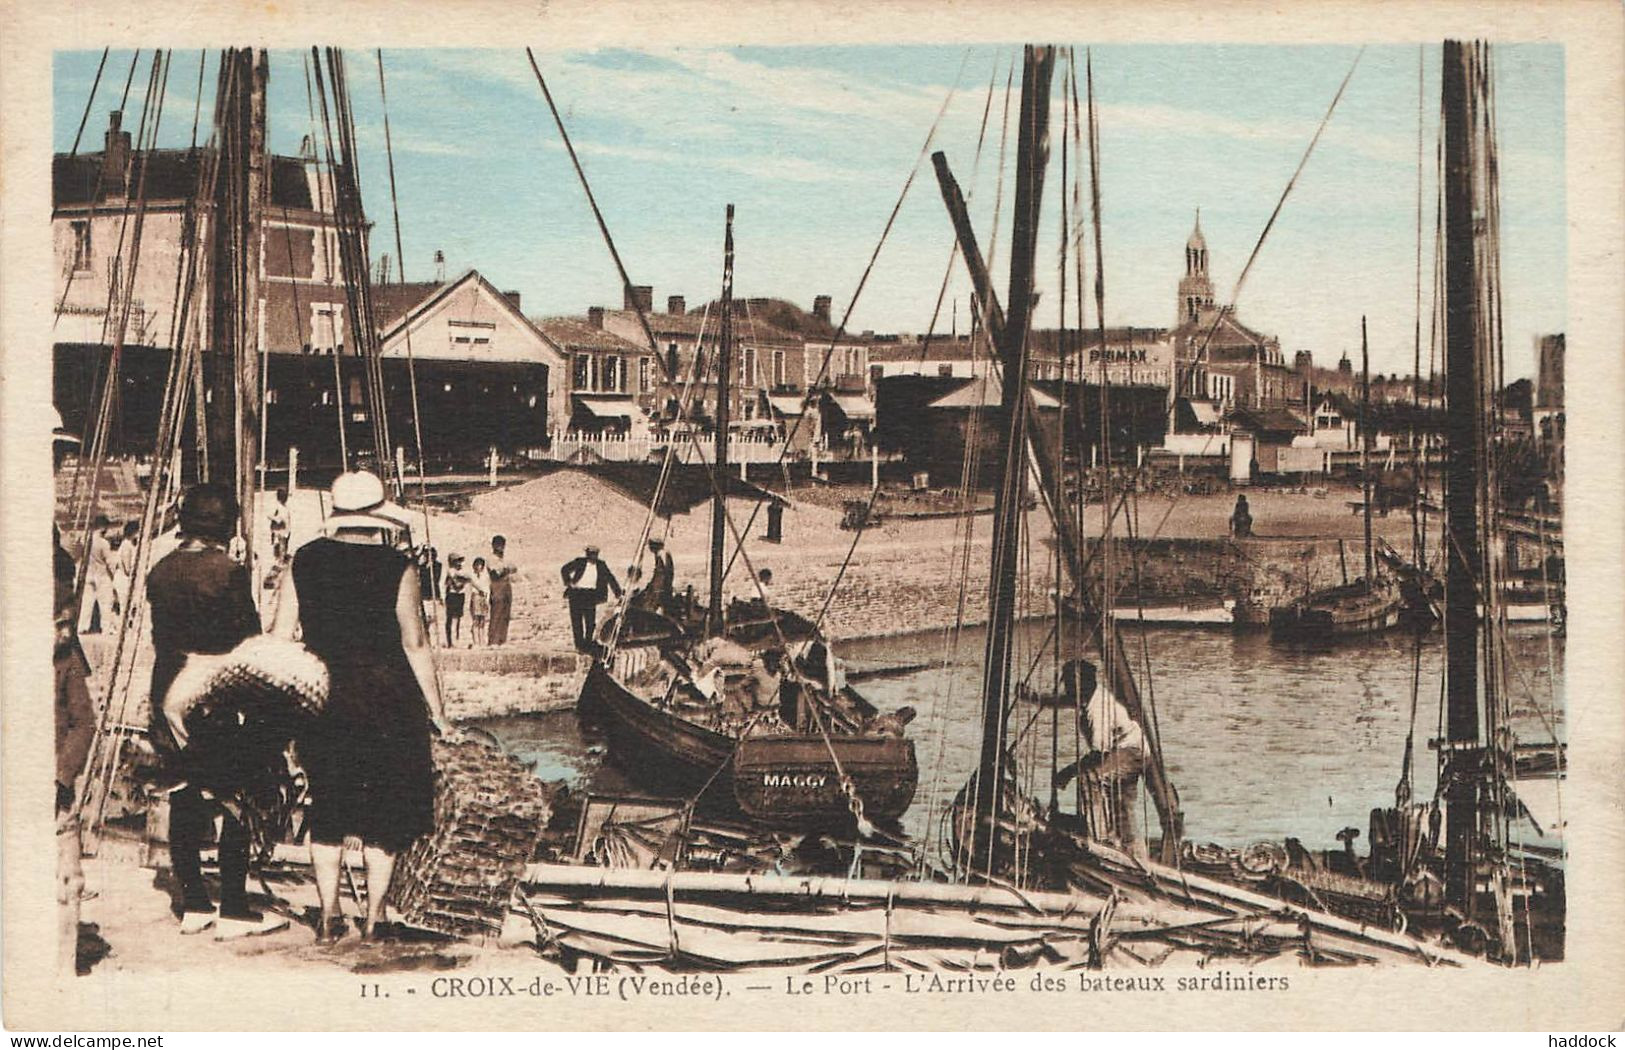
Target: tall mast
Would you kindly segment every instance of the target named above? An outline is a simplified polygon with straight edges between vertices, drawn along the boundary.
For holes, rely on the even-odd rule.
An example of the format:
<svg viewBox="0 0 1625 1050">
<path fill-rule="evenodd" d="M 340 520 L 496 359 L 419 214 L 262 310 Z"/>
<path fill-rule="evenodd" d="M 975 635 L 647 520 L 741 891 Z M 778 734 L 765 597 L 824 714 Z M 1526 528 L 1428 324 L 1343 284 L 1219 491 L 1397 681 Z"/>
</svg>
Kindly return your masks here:
<svg viewBox="0 0 1625 1050">
<path fill-rule="evenodd" d="M 260 364 L 259 358 L 260 314 L 259 264 L 261 255 L 263 206 L 266 188 L 266 91 L 269 64 L 265 50 L 229 49 L 223 52 L 216 109 L 218 161 L 221 167 L 211 219 L 212 253 L 211 353 L 203 370 L 210 390 L 205 422 L 211 480 L 233 487 L 240 505 L 240 530 L 245 543 L 252 544 L 254 495 L 258 453 Z"/>
<path fill-rule="evenodd" d="M 1005 722 L 1009 693 L 1020 534 L 1027 475 L 1027 379 L 1029 371 L 1028 333 L 1033 293 L 1034 262 L 1045 168 L 1047 162 L 1049 99 L 1055 52 L 1050 47 L 1026 47 L 1019 127 L 1013 233 L 1009 275 L 1008 311 L 1000 338 L 1000 355 L 1004 363 L 1001 406 L 1005 427 L 989 589 L 989 626 L 983 684 L 983 719 L 975 827 L 987 830 L 971 862 L 991 864 L 999 806 L 999 782 L 1004 759 Z"/>
<path fill-rule="evenodd" d="M 1368 592 L 1374 587 L 1372 517 L 1373 488 L 1369 463 L 1373 440 L 1370 419 L 1370 391 L 1369 354 L 1366 323 L 1366 318 L 1362 314 L 1362 393 L 1360 422 L 1361 440 L 1360 461 L 1362 481 L 1362 498 L 1364 510 L 1364 573 L 1365 587 Z"/>
<path fill-rule="evenodd" d="M 1474 846 L 1478 814 L 1478 782 L 1459 767 L 1478 743 L 1480 729 L 1478 700 L 1478 591 L 1476 571 L 1480 561 L 1476 494 L 1483 455 L 1482 430 L 1476 423 L 1479 390 L 1478 315 L 1474 207 L 1477 196 L 1474 131 L 1470 101 L 1480 72 L 1472 47 L 1457 41 L 1444 42 L 1442 82 L 1445 165 L 1445 311 L 1448 462 L 1446 477 L 1446 517 L 1448 528 L 1446 594 L 1446 753 L 1459 774 L 1449 778 L 1446 788 L 1446 897 L 1471 918 Z"/>
<path fill-rule="evenodd" d="M 1177 790 L 1167 775 L 1155 723 L 1146 714 L 1119 629 L 1094 612 L 1085 617 L 1094 623 L 1093 635 L 1103 654 L 1109 648 L 1114 657 L 1106 662 L 1113 691 L 1146 733 L 1148 753 L 1147 782 L 1163 833 L 1161 856 L 1164 863 L 1175 863 L 1182 834 L 1182 818 Z M 985 330 L 997 358 L 990 366 L 1008 372 L 1013 365 L 1004 355 L 1007 324 L 976 237 L 962 193 L 949 168 L 945 155 L 939 151 L 932 156 L 941 193 L 974 289 L 976 307 L 971 318 Z M 1080 520 L 1050 503 L 1050 517 L 1055 526 L 1055 539 L 1079 594 L 1088 597 L 1084 584 L 1087 571 Z M 1028 452 L 1042 483 L 1037 495 L 1048 505 L 1051 493 L 1060 491 L 1057 481 L 1061 474 L 1062 450 L 1052 446 L 1050 433 L 1041 427 L 1028 429 Z"/>
<path fill-rule="evenodd" d="M 730 372 L 732 365 L 732 295 L 734 260 L 733 229 L 734 206 L 730 202 L 726 209 L 723 282 L 721 298 L 719 351 L 716 359 L 717 375 L 717 400 L 713 481 L 713 506 L 711 536 L 708 627 L 718 632 L 723 627 L 723 609 L 724 547 L 727 525 L 725 496 L 728 460 L 728 431 L 730 415 Z"/>
</svg>

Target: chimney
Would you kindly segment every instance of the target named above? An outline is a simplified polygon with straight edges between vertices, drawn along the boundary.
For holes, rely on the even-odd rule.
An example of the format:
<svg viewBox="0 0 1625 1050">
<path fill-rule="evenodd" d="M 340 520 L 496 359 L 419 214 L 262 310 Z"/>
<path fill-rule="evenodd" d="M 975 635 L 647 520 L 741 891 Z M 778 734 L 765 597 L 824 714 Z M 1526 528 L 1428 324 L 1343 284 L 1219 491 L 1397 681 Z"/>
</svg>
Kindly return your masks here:
<svg viewBox="0 0 1625 1050">
<path fill-rule="evenodd" d="M 629 311 L 641 309 L 645 314 L 653 312 L 653 291 L 652 286 L 633 285 L 626 289 L 624 296 L 624 309 Z"/>
<path fill-rule="evenodd" d="M 515 291 L 506 291 L 502 292 L 503 298 L 510 302 L 516 311 L 521 311 L 521 291 L 513 290 Z"/>
<path fill-rule="evenodd" d="M 600 306 L 589 307 L 587 314 L 588 323 L 592 327 L 598 329 L 602 329 L 604 325 L 605 308 Z"/>
<path fill-rule="evenodd" d="M 667 305 L 667 313 L 671 315 L 684 315 L 686 312 L 686 304 L 685 297 L 680 295 L 668 296 Z"/>
<path fill-rule="evenodd" d="M 121 130 L 122 112 L 114 109 L 110 114 L 109 126 L 105 136 L 105 147 L 103 157 L 102 185 L 104 196 L 127 196 L 127 171 L 129 164 L 131 148 L 131 136 L 129 132 Z"/>
<path fill-rule="evenodd" d="M 814 298 L 812 313 L 814 317 L 826 323 L 832 323 L 831 315 L 832 299 L 831 295 L 819 295 Z"/>
</svg>

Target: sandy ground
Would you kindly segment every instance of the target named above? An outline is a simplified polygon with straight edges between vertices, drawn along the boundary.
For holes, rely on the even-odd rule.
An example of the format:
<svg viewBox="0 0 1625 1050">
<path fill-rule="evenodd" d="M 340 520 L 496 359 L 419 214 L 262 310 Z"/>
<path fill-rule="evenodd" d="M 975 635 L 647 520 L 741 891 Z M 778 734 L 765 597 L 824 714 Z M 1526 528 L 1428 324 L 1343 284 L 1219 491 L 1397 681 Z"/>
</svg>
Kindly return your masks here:
<svg viewBox="0 0 1625 1050">
<path fill-rule="evenodd" d="M 316 945 L 313 927 L 296 920 L 283 930 L 266 935 L 217 941 L 212 930 L 183 936 L 171 907 L 167 872 L 141 866 L 139 845 L 129 840 L 108 840 L 98 857 L 84 859 L 86 890 L 95 895 L 81 907 L 81 964 L 92 962 L 90 973 L 95 977 L 121 973 L 187 972 L 225 966 L 243 978 L 322 968 L 354 973 L 411 970 L 450 970 L 490 959 L 523 957 L 527 966 L 552 966 L 513 936 L 505 948 L 496 937 L 483 944 L 442 939 L 368 943 L 352 933 L 333 945 Z M 272 887 L 286 898 L 296 915 L 316 904 L 313 885 L 276 882 Z M 345 914 L 353 920 L 361 914 L 358 905 L 345 898 Z M 253 906 L 265 908 L 265 897 L 256 893 Z"/>
</svg>

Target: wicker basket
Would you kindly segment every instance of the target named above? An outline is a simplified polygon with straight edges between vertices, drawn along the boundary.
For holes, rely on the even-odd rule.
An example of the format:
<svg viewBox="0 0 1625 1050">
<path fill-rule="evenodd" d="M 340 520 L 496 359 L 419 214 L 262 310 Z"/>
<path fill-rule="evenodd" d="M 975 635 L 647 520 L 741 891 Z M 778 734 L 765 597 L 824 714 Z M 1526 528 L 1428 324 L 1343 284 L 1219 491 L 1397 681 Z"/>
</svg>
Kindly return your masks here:
<svg viewBox="0 0 1625 1050">
<path fill-rule="evenodd" d="M 398 860 L 389 892 L 389 901 L 407 924 L 454 936 L 493 934 L 501 930 L 513 890 L 535 850 L 552 813 L 545 787 L 529 769 L 490 745 L 468 738 L 434 740 L 433 757 L 436 769 L 435 829 L 420 839 Z"/>
</svg>

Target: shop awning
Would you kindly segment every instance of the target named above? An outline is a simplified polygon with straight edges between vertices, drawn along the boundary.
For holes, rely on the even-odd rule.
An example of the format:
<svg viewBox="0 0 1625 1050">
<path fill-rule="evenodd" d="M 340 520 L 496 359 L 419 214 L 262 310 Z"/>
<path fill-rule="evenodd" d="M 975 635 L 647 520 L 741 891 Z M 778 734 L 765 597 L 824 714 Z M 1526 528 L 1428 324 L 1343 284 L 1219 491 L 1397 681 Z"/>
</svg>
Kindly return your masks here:
<svg viewBox="0 0 1625 1050">
<path fill-rule="evenodd" d="M 1221 413 L 1218 405 L 1212 402 L 1200 400 L 1189 400 L 1189 404 L 1196 421 L 1201 425 L 1218 425 L 1221 420 Z"/>
<path fill-rule="evenodd" d="M 577 395 L 574 400 L 577 408 L 599 418 L 609 419 L 632 418 L 640 415 L 641 411 L 635 400 L 629 397 L 619 398 L 591 399 Z"/>
<path fill-rule="evenodd" d="M 983 376 L 976 378 L 954 391 L 930 403 L 929 408 L 942 409 L 998 408 L 1002 406 L 1002 383 L 996 378 Z M 1059 402 L 1051 395 L 1035 387 L 1029 387 L 1033 407 L 1041 409 L 1053 409 L 1059 407 Z"/>
<path fill-rule="evenodd" d="M 855 394 L 831 394 L 830 398 L 848 419 L 872 419 L 875 415 L 875 407 L 872 401 L 861 395 Z"/>
<path fill-rule="evenodd" d="M 768 401 L 773 411 L 782 416 L 800 416 L 805 412 L 804 399 L 799 395 L 768 395 Z"/>
</svg>

